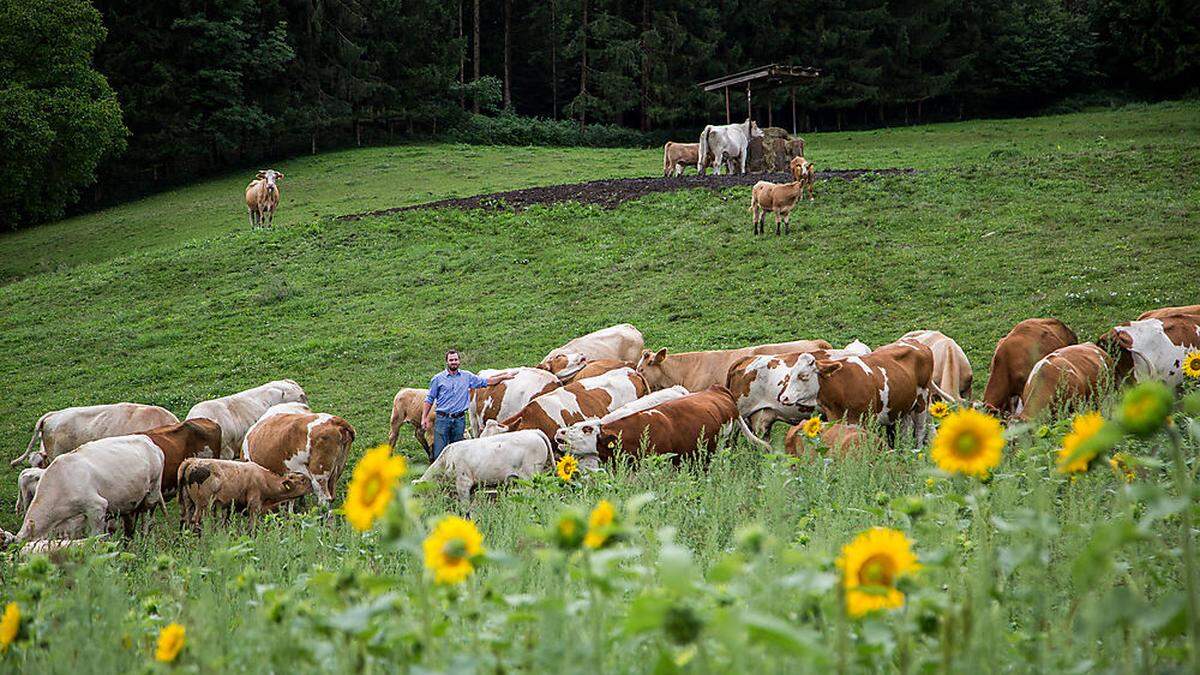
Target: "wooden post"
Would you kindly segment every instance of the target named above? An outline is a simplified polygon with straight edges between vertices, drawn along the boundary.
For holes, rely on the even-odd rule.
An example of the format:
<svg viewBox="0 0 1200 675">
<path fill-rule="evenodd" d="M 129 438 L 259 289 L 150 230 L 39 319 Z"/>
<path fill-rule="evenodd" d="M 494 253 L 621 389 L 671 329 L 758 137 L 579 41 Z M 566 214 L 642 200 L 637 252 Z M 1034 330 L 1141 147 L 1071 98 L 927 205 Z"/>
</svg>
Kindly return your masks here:
<svg viewBox="0 0 1200 675">
<path fill-rule="evenodd" d="M 730 97 L 728 85 L 724 88 L 726 109 L 727 124 L 731 124 L 731 118 Z"/>
<path fill-rule="evenodd" d="M 746 93 L 747 107 L 747 119 L 752 119 L 751 96 L 751 87 L 749 83 L 747 83 Z"/>
<path fill-rule="evenodd" d="M 773 126 L 773 112 L 772 99 L 768 94 L 767 99 L 768 127 Z"/>
<path fill-rule="evenodd" d="M 791 99 L 792 132 L 794 136 L 798 133 L 797 128 L 796 107 L 795 98 L 795 88 L 793 87 L 790 92 Z"/>
</svg>

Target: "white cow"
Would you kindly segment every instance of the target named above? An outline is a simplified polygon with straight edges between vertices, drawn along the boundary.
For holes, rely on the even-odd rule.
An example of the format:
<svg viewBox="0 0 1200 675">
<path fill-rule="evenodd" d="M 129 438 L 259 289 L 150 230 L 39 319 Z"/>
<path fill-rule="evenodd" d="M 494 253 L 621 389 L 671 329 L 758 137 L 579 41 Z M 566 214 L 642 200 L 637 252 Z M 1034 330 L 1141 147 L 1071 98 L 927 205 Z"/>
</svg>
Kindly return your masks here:
<svg viewBox="0 0 1200 675">
<path fill-rule="evenodd" d="M 19 474 L 18 481 L 18 498 L 16 504 L 16 511 L 23 514 L 28 508 L 36 493 L 37 486 L 41 479 L 46 469 L 36 468 L 26 468 Z"/>
<path fill-rule="evenodd" d="M 123 402 L 112 404 L 72 407 L 46 413 L 35 424 L 32 437 L 24 453 L 9 463 L 13 467 L 28 456 L 31 464 L 36 467 L 45 467 L 58 456 L 71 451 L 83 444 L 97 439 L 142 431 L 166 424 L 174 424 L 179 422 L 175 415 L 162 407 Z M 31 453 L 40 439 L 40 451 Z"/>
<path fill-rule="evenodd" d="M 267 409 L 250 427 L 246 432 L 241 445 L 240 457 L 245 460 L 250 460 L 248 443 L 251 433 L 263 421 L 279 414 L 300 414 L 311 413 L 312 411 L 308 404 L 298 401 L 292 401 L 274 405 Z"/>
<path fill-rule="evenodd" d="M 633 368 L 623 367 L 592 377 L 581 379 L 537 397 L 514 415 L 499 420 L 488 420 L 480 434 L 481 437 L 524 429 L 539 429 L 551 438 L 559 428 L 589 417 L 602 416 L 645 395 L 649 390 L 644 379 Z"/>
<path fill-rule="evenodd" d="M 219 458 L 231 459 L 238 455 L 248 430 L 272 405 L 288 402 L 308 403 L 308 399 L 302 388 L 293 380 L 285 379 L 275 381 L 234 394 L 196 404 L 187 414 L 187 418 L 206 417 L 220 425 L 222 432 L 222 445 Z"/>
<path fill-rule="evenodd" d="M 536 397 L 558 388 L 561 384 L 558 377 L 544 369 L 527 367 L 520 367 L 507 370 L 481 370 L 476 375 L 486 379 L 505 372 L 515 373 L 513 378 L 489 387 L 472 390 L 470 397 L 470 419 L 472 436 L 479 437 L 483 427 L 488 421 L 505 419 L 519 411 Z"/>
<path fill-rule="evenodd" d="M 489 436 L 485 438 L 467 439 L 449 444 L 416 482 L 420 483 L 441 479 L 448 479 L 454 482 L 459 500 L 464 504 L 469 503 L 472 492 L 476 486 L 497 485 L 514 478 L 527 478 L 544 469 L 549 469 L 553 463 L 553 455 L 549 438 L 539 430 L 523 430 Z"/>
<path fill-rule="evenodd" d="M 970 399 L 973 380 L 973 370 L 962 348 L 952 339 L 937 330 L 914 330 L 905 334 L 901 339 L 912 339 L 929 347 L 933 353 L 934 363 L 932 381 L 938 385 L 942 391 L 955 397 L 956 401 L 960 402 Z"/>
<path fill-rule="evenodd" d="M 749 119 L 742 123 L 723 125 L 707 125 L 700 135 L 697 171 L 705 176 L 707 168 L 706 159 L 711 152 L 715 172 L 719 175 L 721 166 L 724 161 L 727 174 L 732 173 L 733 160 L 738 160 L 740 167 L 740 173 L 745 174 L 750 140 L 764 135 L 755 122 Z"/>
<path fill-rule="evenodd" d="M 161 492 L 161 480 L 164 464 L 164 452 L 145 435 L 131 434 L 92 441 L 54 460 L 46 469 L 16 537 L 21 542 L 58 537 L 77 538 L 105 533 L 106 514 L 122 518 L 127 536 L 131 535 L 140 514 L 157 506 L 165 509 Z"/>
<path fill-rule="evenodd" d="M 536 367 L 552 372 L 561 379 L 566 379 L 583 368 L 589 361 L 609 359 L 635 363 L 644 347 L 644 338 L 641 332 L 631 324 L 623 323 L 599 330 L 571 340 L 562 346 L 550 351 Z"/>
</svg>

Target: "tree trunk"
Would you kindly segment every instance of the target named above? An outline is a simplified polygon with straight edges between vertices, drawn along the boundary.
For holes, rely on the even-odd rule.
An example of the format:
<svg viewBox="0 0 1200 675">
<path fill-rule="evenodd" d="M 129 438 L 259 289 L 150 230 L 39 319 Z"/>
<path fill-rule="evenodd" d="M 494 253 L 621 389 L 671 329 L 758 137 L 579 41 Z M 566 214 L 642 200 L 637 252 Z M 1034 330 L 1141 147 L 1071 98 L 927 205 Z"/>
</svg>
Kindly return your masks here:
<svg viewBox="0 0 1200 675">
<path fill-rule="evenodd" d="M 503 74 L 503 107 L 506 111 L 511 109 L 512 102 L 511 97 L 511 52 L 510 45 L 512 4 L 512 0 L 504 0 L 504 23 Z"/>
<path fill-rule="evenodd" d="M 459 89 L 459 98 L 460 108 L 466 111 L 465 92 L 463 88 L 465 84 L 465 63 L 466 57 L 465 44 L 463 49 L 460 53 L 460 66 L 458 75 Z M 461 42 L 464 35 L 463 12 L 463 0 L 459 0 L 458 5 L 458 36 Z"/>
<path fill-rule="evenodd" d="M 648 34 L 651 29 L 651 23 L 650 0 L 643 0 L 642 5 L 641 66 L 641 98 L 640 127 L 641 131 L 646 132 L 650 129 L 649 111 L 650 103 L 650 50 L 648 42 Z"/>
<path fill-rule="evenodd" d="M 588 14 L 588 0 L 581 0 L 581 22 L 582 26 L 581 43 L 581 66 L 580 89 L 581 108 L 580 111 L 580 127 L 581 131 L 585 129 L 586 125 L 588 65 L 588 31 L 589 27 Z"/>
<path fill-rule="evenodd" d="M 481 31 L 480 12 L 480 0 L 474 0 L 473 11 L 473 81 L 477 83 L 480 78 L 480 35 Z M 480 103 L 477 91 L 473 96 L 472 111 L 477 115 L 480 111 Z"/>
<path fill-rule="evenodd" d="M 552 113 L 553 119 L 558 120 L 558 85 L 559 85 L 557 73 L 557 46 L 559 38 L 558 34 L 557 13 L 557 0 L 550 0 L 551 22 L 551 77 L 552 99 Z"/>
</svg>

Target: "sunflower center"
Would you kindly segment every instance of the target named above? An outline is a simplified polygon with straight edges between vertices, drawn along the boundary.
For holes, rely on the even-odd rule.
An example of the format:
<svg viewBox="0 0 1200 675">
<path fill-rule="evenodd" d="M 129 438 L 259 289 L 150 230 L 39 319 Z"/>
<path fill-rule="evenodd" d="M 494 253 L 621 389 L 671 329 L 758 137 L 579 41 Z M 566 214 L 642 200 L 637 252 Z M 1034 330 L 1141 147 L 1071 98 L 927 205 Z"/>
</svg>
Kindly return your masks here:
<svg viewBox="0 0 1200 675">
<path fill-rule="evenodd" d="M 974 433 L 969 432 L 965 432 L 958 435 L 954 443 L 953 449 L 956 455 L 962 458 L 972 458 L 978 454 L 981 448 L 980 438 Z"/>
<path fill-rule="evenodd" d="M 884 586 L 889 587 L 893 585 L 896 569 L 895 561 L 889 555 L 877 554 L 868 558 L 859 569 L 859 582 L 866 586 Z"/>
<path fill-rule="evenodd" d="M 379 475 L 372 475 L 363 483 L 363 502 L 368 504 L 373 503 L 382 492 L 383 488 L 383 483 Z"/>
<path fill-rule="evenodd" d="M 443 548 L 443 553 L 446 558 L 448 563 L 455 563 L 467 556 L 467 548 L 464 541 L 456 538 L 447 542 Z"/>
</svg>

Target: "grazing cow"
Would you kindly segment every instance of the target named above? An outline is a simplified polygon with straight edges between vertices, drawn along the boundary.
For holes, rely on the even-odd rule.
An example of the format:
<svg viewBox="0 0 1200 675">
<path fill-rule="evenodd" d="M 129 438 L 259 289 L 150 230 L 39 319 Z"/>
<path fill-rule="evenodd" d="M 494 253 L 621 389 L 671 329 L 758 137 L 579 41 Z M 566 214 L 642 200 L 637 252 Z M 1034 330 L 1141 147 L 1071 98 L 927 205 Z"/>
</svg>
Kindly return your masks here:
<svg viewBox="0 0 1200 675">
<path fill-rule="evenodd" d="M 559 388 L 561 384 L 558 378 L 552 373 L 540 368 L 521 367 L 509 370 L 516 375 L 512 378 L 492 386 L 470 390 L 470 418 L 472 434 L 475 438 L 480 435 L 485 424 L 490 421 L 504 419 L 516 413 L 537 397 Z M 486 379 L 506 371 L 498 370 L 482 370 L 477 375 Z"/>
<path fill-rule="evenodd" d="M 106 514 L 121 518 L 127 536 L 132 536 L 139 516 L 157 506 L 163 508 L 161 485 L 164 455 L 146 434 L 131 434 L 100 439 L 83 444 L 73 451 L 57 457 L 45 470 L 16 539 L 22 542 L 57 537 L 75 538 L 103 534 L 106 530 Z"/>
<path fill-rule="evenodd" d="M 914 330 L 904 335 L 901 339 L 911 339 L 926 345 L 933 353 L 934 363 L 933 380 L 943 392 L 953 397 L 953 402 L 960 402 L 970 399 L 973 381 L 973 370 L 963 350 L 955 341 L 942 333 L 934 330 Z"/>
<path fill-rule="evenodd" d="M 335 497 L 336 485 L 344 468 L 355 433 L 354 428 L 342 418 L 323 413 L 285 413 L 272 416 L 256 426 L 252 434 L 247 434 L 246 458 L 282 476 L 289 472 L 302 473 L 310 482 L 314 493 L 321 504 L 327 508 Z"/>
<path fill-rule="evenodd" d="M 16 503 L 16 512 L 22 514 L 27 510 L 36 493 L 37 486 L 43 476 L 45 469 L 33 467 L 22 470 L 18 477 L 18 497 Z"/>
<path fill-rule="evenodd" d="M 1138 382 L 1154 379 L 1160 380 L 1172 386 L 1178 385 L 1184 378 L 1182 367 L 1183 361 L 1188 353 L 1200 349 L 1200 314 L 1190 314 L 1182 312 L 1168 313 L 1164 310 L 1159 310 L 1161 318 L 1150 318 L 1119 324 L 1103 335 L 1097 342 L 1101 348 L 1116 359 L 1115 373 L 1118 380 L 1123 380 L 1131 375 Z"/>
<path fill-rule="evenodd" d="M 1013 327 L 1007 335 L 998 341 L 990 366 L 990 371 L 983 398 L 983 407 L 998 416 L 1008 416 L 1016 414 L 1020 411 L 1021 396 L 1034 365 L 1045 356 L 1055 350 L 1079 342 L 1076 334 L 1060 320 L 1053 318 L 1035 318 L 1021 321 Z"/>
<path fill-rule="evenodd" d="M 653 391 L 680 384 L 692 392 L 702 391 L 715 384 L 725 385 L 730 366 L 740 358 L 752 355 L 810 351 L 832 348 L 825 340 L 800 340 L 791 342 L 761 345 L 729 350 L 701 351 L 669 354 L 665 347 L 655 352 L 643 351 L 637 363 L 636 370 L 644 376 Z"/>
<path fill-rule="evenodd" d="M 36 467 L 45 467 L 55 458 L 88 442 L 102 438 L 124 435 L 179 421 L 171 412 L 161 407 L 124 402 L 113 404 L 73 407 L 47 413 L 41 416 L 35 425 L 32 437 L 24 453 L 9 463 L 13 467 L 28 456 L 32 465 Z M 34 445 L 40 441 L 39 450 L 31 455 Z"/>
<path fill-rule="evenodd" d="M 699 164 L 699 143 L 679 143 L 667 141 L 664 146 L 663 178 L 673 175 L 677 177 L 682 175 L 686 166 L 695 166 Z"/>
<path fill-rule="evenodd" d="M 794 181 L 802 184 L 802 186 L 807 188 L 810 201 L 815 201 L 814 190 L 815 179 L 816 173 L 814 165 L 801 155 L 793 157 L 789 163 L 789 169 Z"/>
<path fill-rule="evenodd" d="M 744 123 L 723 125 L 707 125 L 700 134 L 697 156 L 697 170 L 700 175 L 706 175 L 708 165 L 713 166 L 716 173 L 720 174 L 720 169 L 723 163 L 727 174 L 733 173 L 733 165 L 736 160 L 743 175 L 746 171 L 750 139 L 764 136 L 763 132 L 754 121 L 747 119 Z"/>
<path fill-rule="evenodd" d="M 1161 308 L 1145 312 L 1138 317 L 1139 320 L 1154 318 L 1164 318 L 1183 315 L 1200 315 L 1200 305 L 1188 305 L 1181 306 Z"/>
<path fill-rule="evenodd" d="M 713 385 L 705 390 L 680 397 L 606 423 L 588 423 L 570 427 L 559 436 L 572 453 L 584 457 L 595 455 L 601 460 L 608 461 L 619 451 L 635 457 L 645 454 L 673 454 L 677 460 L 702 452 L 709 453 L 716 449 L 719 438 L 728 438 L 736 424 L 751 442 L 770 451 L 770 446 L 754 437 L 741 419 L 731 393 L 722 385 Z"/>
<path fill-rule="evenodd" d="M 819 434 L 822 445 L 833 455 L 844 456 L 874 441 L 873 436 L 861 426 L 852 424 L 835 423 L 826 425 Z M 802 424 L 798 424 L 789 428 L 785 440 L 785 452 L 791 456 L 812 458 L 818 455 L 814 442 L 807 437 Z"/>
<path fill-rule="evenodd" d="M 234 394 L 196 404 L 187 414 L 187 418 L 203 417 L 215 421 L 222 429 L 222 446 L 218 456 L 223 459 L 233 459 L 242 450 L 243 442 L 251 426 L 271 407 L 280 403 L 293 402 L 308 403 L 308 399 L 302 388 L 293 380 L 285 379 L 271 382 Z"/>
<path fill-rule="evenodd" d="M 234 509 L 246 511 L 253 528 L 260 513 L 273 511 L 279 504 L 301 497 L 312 489 L 308 476 L 293 471 L 281 476 L 253 462 L 203 458 L 189 458 L 180 465 L 177 472 L 179 495 L 181 528 L 190 525 L 198 532 L 204 514 L 213 507 L 226 507 L 225 519 L 227 523 Z"/>
<path fill-rule="evenodd" d="M 432 456 L 433 434 L 433 428 L 422 429 L 424 399 L 428 394 L 428 389 L 420 388 L 401 388 L 394 397 L 390 421 L 389 445 L 395 447 L 399 437 L 400 427 L 404 424 L 409 424 L 412 428 L 414 436 L 427 456 Z M 503 386 L 512 381 L 506 381 L 496 386 Z M 471 390 L 473 395 L 478 390 Z"/>
<path fill-rule="evenodd" d="M 645 345 L 643 335 L 633 325 L 625 323 L 598 330 L 583 336 L 573 339 L 564 345 L 549 352 L 536 367 L 553 373 L 561 379 L 567 378 L 585 366 L 589 360 L 609 359 L 634 362 Z"/>
<path fill-rule="evenodd" d="M 221 429 L 215 422 L 204 418 L 190 418 L 181 423 L 163 425 L 140 433 L 145 436 L 162 451 L 164 463 L 160 486 L 164 500 L 168 500 L 174 496 L 176 488 L 176 474 L 179 466 L 184 460 L 192 457 L 211 458 L 219 452 L 221 440 Z"/>
<path fill-rule="evenodd" d="M 812 353 L 817 359 L 837 359 L 868 354 L 871 350 L 864 344 L 856 340 L 842 349 L 836 349 L 746 356 L 735 362 L 728 370 L 725 384 L 734 397 L 742 417 L 748 419 L 753 432 L 760 438 L 768 438 L 772 427 L 776 421 L 795 423 L 811 414 L 812 409 L 795 405 L 784 405 L 779 398 L 791 379 L 798 375 L 795 371 L 801 353 Z"/>
<path fill-rule="evenodd" d="M 780 235 L 780 217 L 782 216 L 785 232 L 790 233 L 790 214 L 803 194 L 804 183 L 797 182 L 778 184 L 767 181 L 759 181 L 752 189 L 751 205 L 749 210 L 752 215 L 753 235 L 765 233 L 765 215 L 768 211 L 773 213 L 776 227 L 776 234 Z"/>
<path fill-rule="evenodd" d="M 600 417 L 645 395 L 649 391 L 644 379 L 631 368 L 623 368 L 570 384 L 536 398 L 515 414 L 500 421 L 489 421 L 480 436 L 488 436 L 504 432 L 528 429 L 538 429 L 553 439 L 557 430 L 591 417 Z"/>
<path fill-rule="evenodd" d="M 683 387 L 677 385 L 669 388 L 650 393 L 622 406 L 600 418 L 589 418 L 558 430 L 555 435 L 555 442 L 561 446 L 572 433 L 587 433 L 584 431 L 571 431 L 587 425 L 600 425 L 610 423 L 638 412 L 649 409 L 666 402 L 680 398 L 690 393 Z M 593 470 L 598 468 L 598 456 L 580 457 L 580 466 L 586 469 Z"/>
<path fill-rule="evenodd" d="M 1017 417 L 1026 420 L 1036 418 L 1041 412 L 1058 405 L 1070 405 L 1095 396 L 1113 363 L 1106 352 L 1095 344 L 1088 342 L 1059 348 L 1035 363 L 1022 393 L 1020 410 Z"/>
<path fill-rule="evenodd" d="M 565 385 L 579 380 L 597 376 L 613 370 L 625 367 L 633 368 L 636 364 L 634 361 L 625 361 L 614 359 L 601 359 L 590 361 L 580 370 L 566 378 L 561 379 L 561 383 Z"/>
<path fill-rule="evenodd" d="M 801 354 L 795 367 L 795 373 L 779 396 L 780 403 L 820 408 L 826 419 L 863 425 L 873 418 L 885 428 L 889 446 L 895 445 L 896 425 L 911 426 L 917 446 L 924 445 L 928 416 L 929 389 L 937 385 L 931 381 L 933 369 L 933 353 L 926 345 L 910 340 L 902 340 L 879 348 L 864 356 L 853 356 L 838 360 L 819 359 L 813 354 Z"/>
<path fill-rule="evenodd" d="M 255 179 L 250 182 L 246 189 L 245 196 L 251 227 L 257 227 L 265 223 L 269 228 L 273 223 L 273 216 L 279 201 L 280 193 L 277 181 L 283 178 L 283 174 L 272 169 L 258 171 Z"/>
<path fill-rule="evenodd" d="M 492 435 L 483 438 L 467 439 L 449 444 L 416 482 L 420 483 L 441 479 L 453 480 L 460 503 L 469 504 L 474 487 L 500 484 L 512 479 L 524 479 L 553 466 L 553 454 L 549 438 L 539 429 L 527 429 Z"/>
</svg>

